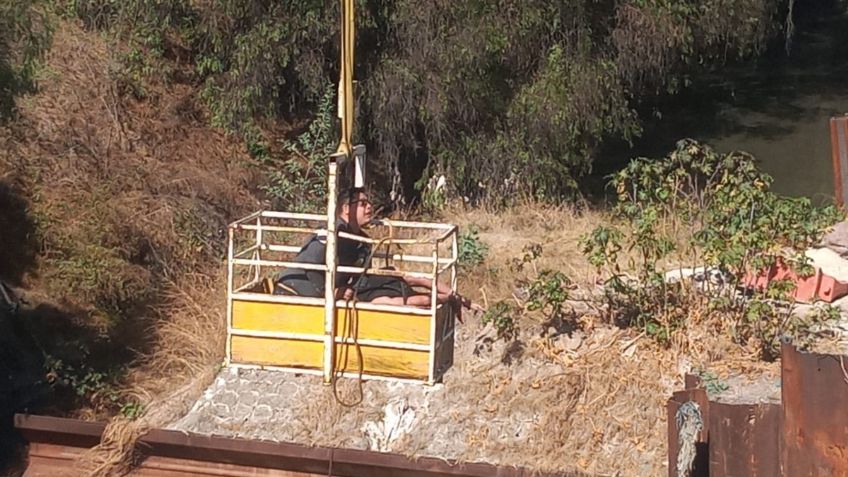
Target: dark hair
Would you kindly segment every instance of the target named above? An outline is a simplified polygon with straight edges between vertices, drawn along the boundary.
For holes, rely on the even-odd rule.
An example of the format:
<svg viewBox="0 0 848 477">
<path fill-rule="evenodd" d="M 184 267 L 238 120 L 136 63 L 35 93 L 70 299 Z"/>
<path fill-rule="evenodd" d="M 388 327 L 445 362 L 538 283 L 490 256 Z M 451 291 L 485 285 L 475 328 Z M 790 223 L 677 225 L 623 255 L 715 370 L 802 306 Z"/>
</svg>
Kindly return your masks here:
<svg viewBox="0 0 848 477">
<path fill-rule="evenodd" d="M 360 187 L 352 187 L 348 188 L 344 187 L 340 187 L 338 196 L 340 204 L 349 203 L 357 198 L 358 194 L 362 193 L 364 194 L 368 192 L 365 189 Z"/>
</svg>

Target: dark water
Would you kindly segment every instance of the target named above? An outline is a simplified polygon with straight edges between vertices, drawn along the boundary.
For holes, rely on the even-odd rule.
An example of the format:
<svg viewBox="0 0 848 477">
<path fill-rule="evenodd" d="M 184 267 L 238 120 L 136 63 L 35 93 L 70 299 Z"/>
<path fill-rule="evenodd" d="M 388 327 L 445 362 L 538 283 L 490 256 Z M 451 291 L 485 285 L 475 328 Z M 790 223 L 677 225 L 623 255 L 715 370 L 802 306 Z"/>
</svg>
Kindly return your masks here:
<svg viewBox="0 0 848 477">
<path fill-rule="evenodd" d="M 643 136 L 632 148 L 623 146 L 611 147 L 597 166 L 600 173 L 610 172 L 634 156 L 660 157 L 672 150 L 677 140 L 687 137 L 705 142 L 721 152 L 743 150 L 755 155 L 761 162 L 761 168 L 775 178 L 774 191 L 784 194 L 809 197 L 820 203 L 831 201 L 834 193 L 829 123 L 830 117 L 848 113 L 848 16 L 845 1 L 799 0 L 796 4 L 796 31 L 789 56 L 785 50 L 783 41 L 776 41 L 765 55 L 755 62 L 723 68 L 719 71 L 694 78 L 693 84 L 682 93 L 650 108 L 650 112 L 657 112 L 647 123 Z"/>
</svg>

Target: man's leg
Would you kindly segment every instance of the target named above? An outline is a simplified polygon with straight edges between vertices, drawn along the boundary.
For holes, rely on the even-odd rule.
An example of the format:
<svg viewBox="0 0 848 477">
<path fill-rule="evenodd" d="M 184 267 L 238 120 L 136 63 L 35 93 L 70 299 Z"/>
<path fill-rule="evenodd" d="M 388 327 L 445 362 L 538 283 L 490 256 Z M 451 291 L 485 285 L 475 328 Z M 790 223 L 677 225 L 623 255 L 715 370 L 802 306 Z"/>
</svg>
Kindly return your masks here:
<svg viewBox="0 0 848 477">
<path fill-rule="evenodd" d="M 425 307 L 430 306 L 431 303 L 429 295 L 414 295 L 407 297 L 404 303 L 404 297 L 397 296 L 395 297 L 382 296 L 374 298 L 370 303 L 379 304 L 416 306 L 419 307 Z"/>
</svg>

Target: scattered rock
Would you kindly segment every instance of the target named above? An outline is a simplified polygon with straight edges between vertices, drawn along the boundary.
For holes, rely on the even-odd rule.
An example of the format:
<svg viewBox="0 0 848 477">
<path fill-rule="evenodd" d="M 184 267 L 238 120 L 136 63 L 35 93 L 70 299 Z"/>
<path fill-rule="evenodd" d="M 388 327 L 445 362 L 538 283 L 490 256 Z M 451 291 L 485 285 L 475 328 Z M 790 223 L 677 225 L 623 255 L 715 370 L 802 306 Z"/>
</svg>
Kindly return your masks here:
<svg viewBox="0 0 848 477">
<path fill-rule="evenodd" d="M 848 256 L 848 222 L 840 222 L 834 226 L 833 230 L 825 235 L 822 240 L 822 245 L 842 256 Z"/>
</svg>

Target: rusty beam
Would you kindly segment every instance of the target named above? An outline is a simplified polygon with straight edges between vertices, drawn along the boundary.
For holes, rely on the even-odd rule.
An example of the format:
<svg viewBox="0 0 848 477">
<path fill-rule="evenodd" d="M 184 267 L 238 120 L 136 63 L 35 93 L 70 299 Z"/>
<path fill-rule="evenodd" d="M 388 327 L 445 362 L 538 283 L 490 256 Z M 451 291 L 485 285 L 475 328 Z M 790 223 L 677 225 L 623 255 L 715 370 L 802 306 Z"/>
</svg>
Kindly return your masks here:
<svg viewBox="0 0 848 477">
<path fill-rule="evenodd" d="M 848 414 L 845 409 L 848 399 L 848 357 L 800 352 L 791 345 L 785 343 L 782 348 L 782 375 L 783 441 L 782 456 L 784 476 L 825 476 L 848 475 Z"/>
<path fill-rule="evenodd" d="M 152 476 L 179 475 L 171 471 L 156 471 L 157 466 L 170 468 L 195 469 L 196 475 L 204 475 L 201 470 L 211 464 L 230 467 L 234 473 L 214 475 L 315 475 L 347 477 L 371 476 L 378 477 L 527 477 L 591 477 L 586 474 L 574 471 L 542 473 L 516 467 L 501 467 L 483 463 L 462 463 L 427 457 L 413 459 L 400 455 L 351 449 L 312 447 L 296 444 L 205 436 L 155 428 L 140 439 L 138 449 L 143 454 L 138 475 Z M 14 424 L 31 444 L 31 449 L 44 449 L 48 446 L 54 446 L 53 451 L 67 455 L 73 454 L 73 449 L 89 448 L 98 442 L 106 424 L 86 422 L 72 419 L 17 414 Z M 26 475 L 41 475 L 34 469 Z M 56 445 L 64 450 L 55 450 Z"/>
</svg>

